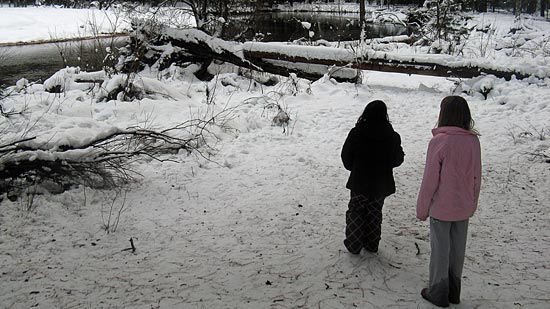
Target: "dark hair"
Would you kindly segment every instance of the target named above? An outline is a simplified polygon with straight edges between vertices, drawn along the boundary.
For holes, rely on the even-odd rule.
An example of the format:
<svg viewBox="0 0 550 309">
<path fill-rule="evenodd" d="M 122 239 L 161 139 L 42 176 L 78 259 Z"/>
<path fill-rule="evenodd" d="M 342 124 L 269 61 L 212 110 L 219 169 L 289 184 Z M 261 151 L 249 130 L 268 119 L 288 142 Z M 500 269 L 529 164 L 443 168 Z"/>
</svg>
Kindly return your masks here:
<svg viewBox="0 0 550 309">
<path fill-rule="evenodd" d="M 360 117 L 358 119 L 356 125 L 363 123 L 374 122 L 389 122 L 389 118 L 387 112 L 387 106 L 383 101 L 379 100 L 375 100 L 368 103 Z"/>
<path fill-rule="evenodd" d="M 474 130 L 475 123 L 471 116 L 470 110 L 467 101 L 463 98 L 459 96 L 447 96 L 441 101 L 440 110 L 437 127 L 449 126 L 453 126 L 462 128 L 477 133 L 475 129 Z"/>
</svg>

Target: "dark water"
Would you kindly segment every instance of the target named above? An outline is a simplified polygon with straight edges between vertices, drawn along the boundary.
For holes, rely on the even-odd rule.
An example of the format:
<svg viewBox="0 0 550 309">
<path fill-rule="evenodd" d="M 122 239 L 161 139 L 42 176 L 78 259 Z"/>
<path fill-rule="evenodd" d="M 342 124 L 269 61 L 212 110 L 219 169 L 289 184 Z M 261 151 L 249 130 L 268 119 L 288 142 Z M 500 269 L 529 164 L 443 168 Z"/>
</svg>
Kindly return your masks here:
<svg viewBox="0 0 550 309">
<path fill-rule="evenodd" d="M 252 27 L 247 36 L 248 40 L 252 39 L 250 32 L 260 33 L 255 37 L 259 40 L 268 42 L 275 41 L 290 41 L 302 39 L 306 39 L 316 40 L 323 39 L 329 41 L 346 41 L 357 40 L 360 38 L 361 30 L 359 23 L 358 14 L 351 14 L 325 13 L 321 14 L 315 13 L 289 12 L 280 12 L 276 13 L 263 13 L 246 20 Z M 407 34 L 408 29 L 404 26 L 391 24 L 368 24 L 365 29 L 366 38 L 375 38 L 405 34 Z M 311 25 L 310 29 L 305 29 L 301 22 L 306 22 Z M 310 31 L 313 32 L 313 37 L 308 36 Z"/>
<path fill-rule="evenodd" d="M 92 71 L 101 69 L 103 61 L 108 53 L 107 48 L 114 50 L 125 45 L 126 38 L 115 38 L 113 39 L 88 40 L 58 43 L 51 43 L 4 47 L 0 47 L 0 86 L 9 86 L 14 84 L 18 80 L 23 77 L 32 82 L 36 81 L 40 82 L 46 79 L 62 68 L 69 66 L 78 66 L 85 70 Z"/>
<path fill-rule="evenodd" d="M 0 47 L 0 86 L 14 85 L 16 81 L 23 77 L 31 81 L 43 81 L 60 69 L 66 66 L 79 66 L 82 70 L 89 71 L 101 69 L 102 61 L 107 54 L 106 49 L 109 45 L 113 51 L 125 44 L 127 39 L 117 38 L 111 39 L 94 40 L 71 42 L 42 44 L 7 47 Z M 324 39 L 328 41 L 347 41 L 360 39 L 361 30 L 358 24 L 358 14 L 349 14 L 285 13 L 280 12 L 276 13 L 264 13 L 253 16 L 240 16 L 236 18 L 240 23 L 240 29 L 232 29 L 233 34 L 243 33 L 241 40 L 257 40 L 267 42 L 275 41 L 312 40 Z M 366 29 L 366 38 L 372 38 L 406 34 L 407 28 L 399 25 L 387 24 L 380 25 L 368 25 Z M 307 22 L 312 25 L 309 30 L 304 28 L 301 22 Z M 308 35 L 311 30 L 314 36 Z"/>
</svg>

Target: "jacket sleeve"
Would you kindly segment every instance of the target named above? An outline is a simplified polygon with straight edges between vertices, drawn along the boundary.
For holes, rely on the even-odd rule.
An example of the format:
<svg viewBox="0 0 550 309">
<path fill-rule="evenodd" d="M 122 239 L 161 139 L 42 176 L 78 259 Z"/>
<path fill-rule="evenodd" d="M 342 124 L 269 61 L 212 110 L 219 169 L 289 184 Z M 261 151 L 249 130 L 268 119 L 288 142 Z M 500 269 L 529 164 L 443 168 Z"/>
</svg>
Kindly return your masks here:
<svg viewBox="0 0 550 309">
<path fill-rule="evenodd" d="M 477 145 L 477 149 L 478 155 L 476 155 L 478 161 L 476 162 L 475 169 L 474 187 L 475 207 L 477 208 L 480 191 L 481 185 L 482 168 L 481 157 L 481 148 L 479 144 L 479 140 L 478 139 Z"/>
<path fill-rule="evenodd" d="M 401 140 L 400 136 L 397 132 L 395 133 L 393 155 L 392 167 L 397 167 L 401 165 L 404 161 L 404 157 L 405 155 L 403 149 L 401 145 Z"/>
<path fill-rule="evenodd" d="M 344 166 L 347 170 L 351 171 L 352 170 L 353 160 L 353 146 L 354 132 L 355 128 L 351 129 L 348 135 L 342 148 L 341 154 L 341 158 Z"/>
<path fill-rule="evenodd" d="M 417 201 L 416 212 L 416 217 L 422 221 L 426 220 L 429 215 L 429 212 L 433 197 L 439 186 L 439 179 L 443 157 L 442 158 L 441 148 L 434 144 L 434 139 L 432 139 L 428 147 L 425 167 L 422 181 Z"/>
</svg>

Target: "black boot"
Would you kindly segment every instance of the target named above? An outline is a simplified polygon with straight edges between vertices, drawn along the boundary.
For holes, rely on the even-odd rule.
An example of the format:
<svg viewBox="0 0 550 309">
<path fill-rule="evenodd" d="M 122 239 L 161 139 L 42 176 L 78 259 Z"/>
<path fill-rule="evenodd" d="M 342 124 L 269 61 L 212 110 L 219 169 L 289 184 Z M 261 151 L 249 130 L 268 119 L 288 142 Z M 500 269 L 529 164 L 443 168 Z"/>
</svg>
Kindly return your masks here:
<svg viewBox="0 0 550 309">
<path fill-rule="evenodd" d="M 438 307 L 445 307 L 443 308 L 449 307 L 449 303 L 439 303 L 435 302 L 431 299 L 429 295 L 428 290 L 429 289 L 425 288 L 421 290 L 421 295 L 424 299 L 428 301 L 434 305 Z"/>
</svg>

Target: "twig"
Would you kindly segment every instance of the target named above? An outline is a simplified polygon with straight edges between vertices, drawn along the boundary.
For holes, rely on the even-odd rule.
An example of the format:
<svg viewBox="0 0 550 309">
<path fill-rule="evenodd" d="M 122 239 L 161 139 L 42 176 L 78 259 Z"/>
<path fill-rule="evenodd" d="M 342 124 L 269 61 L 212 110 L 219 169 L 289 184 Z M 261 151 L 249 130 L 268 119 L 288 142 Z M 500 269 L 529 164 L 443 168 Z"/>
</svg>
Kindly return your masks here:
<svg viewBox="0 0 550 309">
<path fill-rule="evenodd" d="M 135 244 L 134 246 L 133 238 L 131 238 L 129 239 L 131 246 L 132 247 L 126 248 L 120 251 L 127 251 L 132 250 L 133 253 L 135 253 L 136 249 Z"/>
<path fill-rule="evenodd" d="M 0 145 L 0 149 L 2 148 L 6 148 L 11 146 L 15 146 L 16 144 L 28 141 L 35 139 L 37 138 L 35 137 L 29 137 L 31 138 L 27 138 L 15 141 L 4 145 Z M 7 150 L 0 150 L 0 153 L 4 152 L 13 151 L 9 149 Z"/>
</svg>

